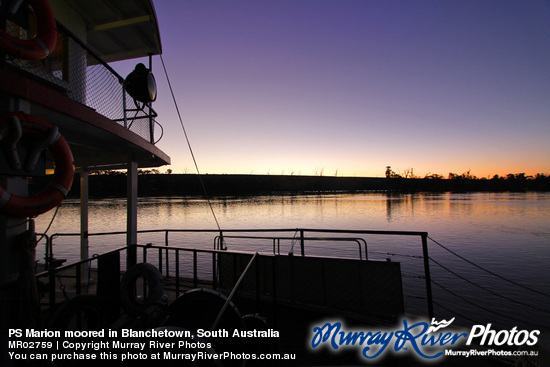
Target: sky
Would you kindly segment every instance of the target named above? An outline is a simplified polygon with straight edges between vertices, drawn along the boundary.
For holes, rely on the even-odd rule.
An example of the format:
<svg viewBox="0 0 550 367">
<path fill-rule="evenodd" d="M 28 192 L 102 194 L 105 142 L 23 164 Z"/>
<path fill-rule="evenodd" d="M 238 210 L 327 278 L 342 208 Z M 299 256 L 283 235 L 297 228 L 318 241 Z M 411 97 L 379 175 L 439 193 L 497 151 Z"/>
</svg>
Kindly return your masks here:
<svg viewBox="0 0 550 367">
<path fill-rule="evenodd" d="M 479 178 L 511 173 L 550 174 L 550 1 L 466 0 L 447 1 L 337 0 L 220 1 L 216 0 L 158 0 L 154 2 L 159 24 L 165 65 L 201 174 L 268 174 L 383 177 L 388 165 L 399 174 L 411 169 L 420 178 L 428 174 L 471 173 Z M 164 137 L 157 145 L 172 158 L 172 166 L 159 168 L 162 173 L 169 168 L 175 173 L 196 173 L 166 81 L 159 56 L 154 56 L 153 69 L 159 90 L 157 100 L 153 106 L 164 129 Z M 121 75 L 126 75 L 140 59 L 114 65 Z"/>
</svg>

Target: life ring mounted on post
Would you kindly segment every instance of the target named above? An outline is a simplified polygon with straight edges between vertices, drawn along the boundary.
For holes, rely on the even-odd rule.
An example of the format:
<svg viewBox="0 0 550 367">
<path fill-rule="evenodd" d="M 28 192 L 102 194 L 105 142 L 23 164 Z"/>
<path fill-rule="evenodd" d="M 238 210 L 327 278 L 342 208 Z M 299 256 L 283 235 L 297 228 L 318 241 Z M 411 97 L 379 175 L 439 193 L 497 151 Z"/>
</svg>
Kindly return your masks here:
<svg viewBox="0 0 550 367">
<path fill-rule="evenodd" d="M 21 170 L 23 166 L 20 161 L 16 149 L 16 144 L 23 135 L 33 136 L 37 141 L 26 157 L 25 168 L 29 171 L 33 169 L 42 150 L 46 148 L 51 152 L 55 163 L 55 171 L 52 181 L 42 192 L 33 196 L 20 196 L 8 192 L 4 187 L 0 186 L 0 212 L 18 217 L 34 217 L 47 211 L 60 204 L 71 188 L 74 176 L 74 161 L 72 153 L 67 142 L 54 126 L 35 116 L 25 114 L 20 112 L 8 113 L 0 115 L 0 140 L 12 167 L 17 170 Z"/>
<path fill-rule="evenodd" d="M 31 0 L 30 5 L 34 10 L 37 20 L 37 30 L 34 38 L 26 40 L 15 37 L 0 28 L 0 47 L 7 53 L 26 60 L 38 60 L 48 57 L 55 47 L 57 39 L 56 22 L 53 12 L 47 0 Z M 9 11 L 17 12 L 18 9 L 12 9 Z M 21 2 L 13 2 L 19 6 Z"/>
</svg>

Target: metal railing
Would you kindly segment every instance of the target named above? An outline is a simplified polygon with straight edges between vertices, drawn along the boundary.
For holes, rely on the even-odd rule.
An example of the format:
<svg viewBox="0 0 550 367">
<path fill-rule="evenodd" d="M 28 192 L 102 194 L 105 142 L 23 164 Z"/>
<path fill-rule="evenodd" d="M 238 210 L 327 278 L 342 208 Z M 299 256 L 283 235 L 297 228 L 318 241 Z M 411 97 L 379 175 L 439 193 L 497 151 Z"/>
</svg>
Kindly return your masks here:
<svg viewBox="0 0 550 367">
<path fill-rule="evenodd" d="M 187 288 L 196 288 L 200 285 L 207 285 L 214 290 L 218 288 L 217 278 L 216 253 L 227 253 L 227 251 L 194 249 L 148 245 L 135 245 L 116 249 L 100 255 L 95 255 L 90 258 L 78 261 L 67 265 L 51 266 L 35 275 L 38 280 L 47 279 L 49 284 L 48 293 L 48 304 L 52 307 L 62 300 L 57 292 L 61 291 L 63 298 L 69 299 L 69 295 L 76 295 L 87 294 L 91 284 L 91 269 L 98 269 L 97 263 L 101 256 L 105 256 L 114 253 L 121 253 L 141 249 L 140 261 L 144 263 L 148 262 L 155 263 L 166 278 L 173 278 L 173 285 L 176 298 L 184 291 L 184 279 L 188 280 L 185 284 Z M 211 258 L 211 271 L 207 276 L 199 274 L 199 263 L 198 258 L 200 254 L 206 255 Z M 182 277 L 180 264 L 184 262 L 182 254 L 186 255 L 191 258 L 192 268 L 192 276 Z M 174 270 L 171 277 L 168 263 L 163 263 L 163 257 L 171 252 L 174 263 Z M 150 254 L 156 250 L 158 256 L 155 260 Z M 124 265 L 124 260 L 121 260 L 121 265 Z M 49 237 L 42 234 L 38 236 Z M 49 238 L 48 243 L 52 244 Z M 72 282 L 66 279 L 73 279 Z"/>
<path fill-rule="evenodd" d="M 139 105 L 129 96 L 124 87 L 124 78 L 120 75 L 87 45 L 60 23 L 57 24 L 58 40 L 55 48 L 47 58 L 38 61 L 24 60 L 11 56 L 6 56 L 6 63 L 50 85 L 53 90 L 65 95 L 70 99 L 88 106 L 96 112 L 125 127 L 151 143 L 155 143 L 161 138 L 155 138 L 155 125 L 160 125 L 155 121 L 156 114 L 150 105 Z M 19 36 L 24 30 L 12 22 L 6 22 L 6 32 Z"/>
<path fill-rule="evenodd" d="M 363 261 L 363 254 L 362 245 L 364 248 L 365 260 L 368 260 L 367 243 L 363 238 L 330 237 L 293 237 L 271 236 L 252 236 L 220 235 L 215 237 L 215 249 L 226 250 L 228 249 L 224 245 L 224 239 L 243 239 L 268 240 L 272 241 L 272 250 L 273 254 L 281 255 L 281 241 L 300 241 L 301 256 L 305 256 L 305 241 L 318 241 L 341 242 L 354 242 L 358 245 L 359 259 Z"/>
<path fill-rule="evenodd" d="M 422 256 L 409 256 L 415 258 L 421 258 L 423 262 L 423 275 L 416 274 L 415 278 L 424 278 L 426 299 L 429 317 L 434 317 L 429 257 L 428 253 L 427 232 L 399 231 L 353 230 L 318 229 L 293 228 L 291 229 L 236 229 L 224 230 L 192 229 L 170 229 L 140 230 L 137 234 L 152 234 L 156 233 L 163 234 L 163 246 L 155 246 L 151 243 L 143 246 L 144 250 L 142 261 L 147 261 L 147 248 L 158 248 L 158 257 L 155 261 L 164 276 L 169 277 L 174 275 L 177 283 L 180 278 L 180 252 L 193 254 L 190 261 L 193 273 L 191 278 L 195 287 L 200 280 L 198 273 L 198 254 L 213 254 L 228 251 L 227 239 L 237 239 L 257 241 L 269 241 L 272 254 L 281 255 L 280 241 L 292 241 L 292 249 L 296 243 L 300 245 L 300 256 L 306 256 L 307 244 L 311 242 L 327 241 L 332 244 L 339 242 L 356 243 L 359 250 L 357 260 L 369 259 L 367 241 L 358 235 L 366 236 L 370 235 L 420 237 L 421 241 Z M 214 250 L 176 247 L 178 241 L 169 239 L 172 233 L 193 233 L 214 234 Z M 80 233 L 56 233 L 46 237 L 46 269 L 52 269 L 54 264 L 54 240 L 61 237 L 80 237 Z M 87 238 L 119 235 L 126 235 L 124 231 L 112 232 L 89 233 Z M 211 274 L 215 274 L 215 259 L 213 257 Z M 170 258 L 169 251 L 175 251 L 175 257 Z M 214 288 L 216 280 L 214 276 L 212 280 Z M 179 283 L 176 284 L 176 289 L 179 289 Z M 258 249 L 250 250 L 256 253 Z M 286 233 L 295 234 L 290 236 Z"/>
<path fill-rule="evenodd" d="M 107 253 L 71 264 L 50 269 L 36 274 L 37 281 L 47 283 L 48 295 L 46 300 L 42 301 L 42 305 L 55 310 L 60 302 L 84 294 L 96 296 L 103 300 L 105 289 L 100 294 L 100 283 L 105 284 L 105 273 L 111 274 L 108 287 L 113 289 L 115 280 L 112 275 L 123 276 L 118 271 L 118 266 L 123 267 L 123 252 L 141 251 L 140 262 L 154 264 L 161 271 L 166 269 L 163 261 L 164 255 L 168 253 L 175 265 L 173 276 L 167 276 L 164 270 L 164 288 L 167 301 L 173 301 L 186 291 L 198 288 L 207 288 L 224 292 L 231 292 L 228 299 L 238 298 L 242 302 L 252 305 L 256 310 L 271 309 L 273 313 L 273 319 L 277 319 L 277 304 L 302 307 L 305 305 L 301 291 L 295 291 L 294 281 L 309 288 L 308 284 L 319 288 L 319 283 L 312 284 L 307 282 L 307 275 L 304 279 L 299 275 L 290 278 L 276 265 L 290 261 L 289 265 L 292 269 L 292 262 L 306 257 L 261 255 L 262 262 L 253 261 L 260 254 L 214 250 L 188 249 L 184 248 L 148 245 L 133 245 L 111 251 Z M 338 288 L 340 294 L 326 294 L 316 302 L 312 300 L 311 305 L 314 309 L 336 312 L 347 309 L 352 302 L 327 302 L 328 297 L 332 300 L 341 300 L 340 295 L 346 295 L 348 299 L 356 299 L 357 293 L 346 288 L 347 282 Z M 103 269 L 99 262 L 113 254 L 117 256 L 117 273 Z M 373 318 L 381 321 L 389 319 L 379 318 L 379 314 L 368 314 L 362 306 L 349 311 L 359 317 Z M 202 262 L 209 262 L 211 271 L 199 275 L 199 259 L 202 254 Z M 187 260 L 188 265 L 191 258 L 192 264 L 192 275 L 181 273 L 180 266 Z M 340 268 L 340 279 L 347 279 L 349 268 Z M 388 313 L 391 318 L 402 316 L 401 312 L 397 314 Z M 358 297 L 364 302 L 371 297 Z M 358 260 L 344 260 L 357 264 Z M 303 270 L 301 265 L 306 265 L 299 261 L 298 266 Z M 125 293 L 129 289 L 122 289 L 119 291 Z M 353 285 L 360 288 L 360 282 Z M 249 270 L 254 262 L 254 269 Z M 359 261 L 367 266 L 367 262 Z"/>
</svg>

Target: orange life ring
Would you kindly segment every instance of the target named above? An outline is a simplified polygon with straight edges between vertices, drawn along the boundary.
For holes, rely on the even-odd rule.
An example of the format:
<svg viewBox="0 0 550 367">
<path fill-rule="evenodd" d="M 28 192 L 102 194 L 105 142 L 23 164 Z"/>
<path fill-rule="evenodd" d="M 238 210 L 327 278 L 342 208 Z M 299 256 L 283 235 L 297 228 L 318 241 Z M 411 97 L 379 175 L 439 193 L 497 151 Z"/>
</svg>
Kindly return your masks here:
<svg viewBox="0 0 550 367">
<path fill-rule="evenodd" d="M 23 40 L 15 37 L 0 29 L 0 48 L 4 49 L 6 53 L 14 55 L 22 59 L 31 60 L 39 60 L 48 56 L 53 50 L 57 41 L 56 22 L 53 12 L 47 0 L 31 0 L 30 4 L 33 8 L 37 17 L 37 34 L 33 39 L 27 40 Z"/>
<path fill-rule="evenodd" d="M 12 133 L 9 124 L 7 123 L 9 119 L 18 118 L 23 136 L 24 135 L 36 136 L 39 140 L 46 141 L 46 146 L 53 156 L 55 163 L 55 172 L 52 180 L 49 185 L 43 191 L 36 195 L 32 196 L 20 196 L 7 192 L 4 187 L 0 186 L 0 212 L 16 216 L 25 217 L 34 217 L 47 211 L 60 204 L 71 188 L 74 176 L 74 162 L 72 153 L 68 144 L 64 138 L 58 133 L 56 128 L 38 117 L 18 112 L 0 115 L 0 133 L 4 139 Z"/>
</svg>

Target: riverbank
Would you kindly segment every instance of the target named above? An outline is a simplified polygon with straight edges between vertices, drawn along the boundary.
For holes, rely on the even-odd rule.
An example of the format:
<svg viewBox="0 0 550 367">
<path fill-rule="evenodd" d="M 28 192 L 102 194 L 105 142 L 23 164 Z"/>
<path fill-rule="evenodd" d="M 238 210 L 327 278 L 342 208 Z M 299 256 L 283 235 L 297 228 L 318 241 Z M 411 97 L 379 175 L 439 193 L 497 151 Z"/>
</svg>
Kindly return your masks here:
<svg viewBox="0 0 550 367">
<path fill-rule="evenodd" d="M 203 195 L 204 191 L 201 183 L 201 179 L 209 195 L 214 196 L 236 196 L 278 194 L 295 194 L 345 192 L 389 191 L 402 192 L 468 192 L 491 191 L 499 192 L 506 191 L 550 191 L 550 178 L 545 176 L 534 179 L 474 179 L 408 178 L 350 177 L 281 175 L 206 174 L 200 176 L 196 174 L 143 174 L 138 176 L 138 184 L 139 196 L 143 197 L 160 196 L 180 196 Z M 126 176 L 121 173 L 102 175 L 89 175 L 89 195 L 96 198 L 111 197 L 126 197 Z M 69 197 L 79 197 L 80 187 L 80 181 L 77 174 L 70 192 Z M 45 185 L 45 178 L 35 179 L 33 186 L 38 190 Z"/>
</svg>

